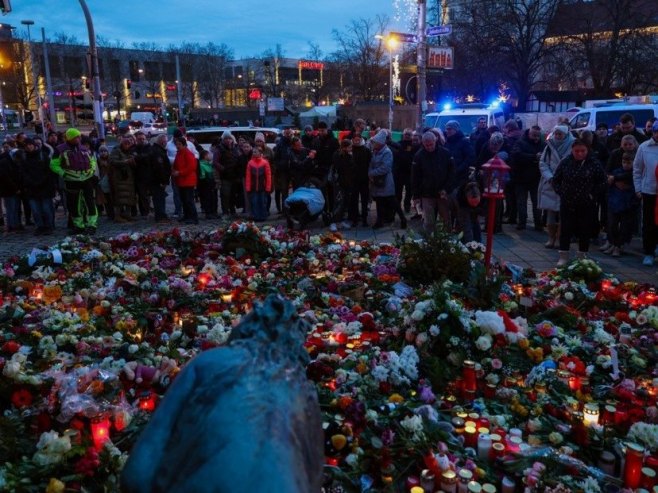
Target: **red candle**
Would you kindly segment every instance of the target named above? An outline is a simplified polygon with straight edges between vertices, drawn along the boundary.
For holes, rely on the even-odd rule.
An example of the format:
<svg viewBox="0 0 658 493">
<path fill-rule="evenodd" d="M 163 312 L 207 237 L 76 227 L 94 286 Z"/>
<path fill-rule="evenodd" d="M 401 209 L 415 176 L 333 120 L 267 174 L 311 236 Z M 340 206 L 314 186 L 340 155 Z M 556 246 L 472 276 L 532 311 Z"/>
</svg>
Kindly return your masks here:
<svg viewBox="0 0 658 493">
<path fill-rule="evenodd" d="M 643 467 L 641 470 L 641 479 L 640 483 L 641 487 L 651 492 L 656 482 L 656 472 L 652 468 L 648 467 Z"/>
<path fill-rule="evenodd" d="M 478 434 L 476 428 L 472 426 L 467 426 L 464 431 L 464 435 L 465 439 L 464 443 L 465 447 L 469 447 L 476 448 L 477 444 Z"/>
<path fill-rule="evenodd" d="M 641 473 L 644 455 L 644 448 L 636 443 L 629 442 L 626 447 L 624 471 L 624 484 L 626 488 L 635 489 L 639 487 L 641 482 Z"/>
<path fill-rule="evenodd" d="M 463 364 L 463 373 L 462 373 L 464 384 L 464 390 L 467 391 L 475 392 L 477 388 L 475 366 L 475 362 L 471 360 L 465 360 Z"/>
<path fill-rule="evenodd" d="M 568 380 L 568 384 L 570 389 L 575 392 L 576 391 L 580 390 L 580 381 L 579 377 L 575 376 L 570 376 Z"/>
<path fill-rule="evenodd" d="M 500 442 L 495 442 L 497 443 L 493 443 L 490 454 L 492 459 L 496 459 L 504 456 L 505 454 L 505 446 L 504 444 Z"/>
<path fill-rule="evenodd" d="M 494 398 L 495 396 L 497 385 L 491 383 L 487 383 L 484 389 L 484 396 L 489 399 Z"/>
<path fill-rule="evenodd" d="M 110 439 L 109 430 L 110 426 L 110 422 L 108 416 L 98 416 L 91 419 L 90 427 L 95 448 L 98 450 L 102 449 L 104 444 Z"/>
<path fill-rule="evenodd" d="M 140 410 L 151 412 L 155 410 L 157 399 L 157 395 L 151 392 L 147 392 L 139 397 L 139 402 L 138 406 Z"/>
</svg>

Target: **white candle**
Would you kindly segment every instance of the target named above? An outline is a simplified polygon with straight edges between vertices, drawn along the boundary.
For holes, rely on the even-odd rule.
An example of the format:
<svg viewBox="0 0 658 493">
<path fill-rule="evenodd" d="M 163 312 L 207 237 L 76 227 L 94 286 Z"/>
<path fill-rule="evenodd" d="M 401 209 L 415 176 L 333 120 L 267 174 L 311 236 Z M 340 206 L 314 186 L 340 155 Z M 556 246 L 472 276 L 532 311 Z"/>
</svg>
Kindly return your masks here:
<svg viewBox="0 0 658 493">
<path fill-rule="evenodd" d="M 501 487 L 502 493 L 514 493 L 515 491 L 516 484 L 515 484 L 514 480 L 506 476 L 504 476 L 501 482 Z"/>
<path fill-rule="evenodd" d="M 492 441 L 490 435 L 486 434 L 480 434 L 478 438 L 478 455 L 479 459 L 486 461 L 490 458 L 489 457 L 492 445 Z"/>
</svg>

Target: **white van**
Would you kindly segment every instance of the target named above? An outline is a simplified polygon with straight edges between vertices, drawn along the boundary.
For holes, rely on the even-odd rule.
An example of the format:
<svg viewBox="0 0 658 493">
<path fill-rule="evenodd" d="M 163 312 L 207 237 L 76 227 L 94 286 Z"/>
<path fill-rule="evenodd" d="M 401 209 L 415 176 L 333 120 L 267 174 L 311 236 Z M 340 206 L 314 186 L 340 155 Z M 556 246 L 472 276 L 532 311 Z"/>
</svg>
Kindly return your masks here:
<svg viewBox="0 0 658 493">
<path fill-rule="evenodd" d="M 154 123 L 155 121 L 155 115 L 151 112 L 132 112 L 130 116 L 131 120 L 137 121 L 141 121 L 143 123 Z"/>
<path fill-rule="evenodd" d="M 240 137 L 244 137 L 248 140 L 253 143 L 256 133 L 263 133 L 265 140 L 267 146 L 273 148 L 277 140 L 282 133 L 281 129 L 277 128 L 253 127 L 207 127 L 191 128 L 186 131 L 187 135 L 194 137 L 197 143 L 199 143 L 204 149 L 209 150 L 211 145 L 216 139 L 220 139 L 224 131 L 229 131 L 234 136 L 236 140 Z"/>
<path fill-rule="evenodd" d="M 615 125 L 619 123 L 621 116 L 626 113 L 632 114 L 637 128 L 642 129 L 647 120 L 658 116 L 658 104 L 631 104 L 611 102 L 607 103 L 591 108 L 582 109 L 573 116 L 570 121 L 570 125 L 572 129 L 581 130 L 588 130 L 595 131 L 598 124 L 603 123 L 607 124 L 609 133 L 613 133 Z"/>
<path fill-rule="evenodd" d="M 424 128 L 438 128 L 445 132 L 445 124 L 451 120 L 456 120 L 460 125 L 461 130 L 467 137 L 476 130 L 478 121 L 481 117 L 487 119 L 487 127 L 495 125 L 502 129 L 505 122 L 505 118 L 502 109 L 495 105 L 490 105 L 474 103 L 468 104 L 457 105 L 450 107 L 446 107 L 443 111 L 430 113 L 425 116 L 424 123 Z"/>
</svg>

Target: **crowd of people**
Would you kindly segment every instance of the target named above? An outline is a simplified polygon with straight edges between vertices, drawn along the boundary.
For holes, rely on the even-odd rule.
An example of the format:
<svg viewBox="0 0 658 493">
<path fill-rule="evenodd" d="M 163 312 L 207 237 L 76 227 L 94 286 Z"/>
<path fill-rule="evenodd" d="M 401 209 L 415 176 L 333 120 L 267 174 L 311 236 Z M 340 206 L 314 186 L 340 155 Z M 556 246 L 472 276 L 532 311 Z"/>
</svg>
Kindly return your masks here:
<svg viewBox="0 0 658 493">
<path fill-rule="evenodd" d="M 586 255 L 593 240 L 606 239 L 600 249 L 614 257 L 621 256 L 640 223 L 645 265 L 653 265 L 658 243 L 657 169 L 658 165 L 658 121 L 648 121 L 643 132 L 636 129 L 632 114 L 624 114 L 612 134 L 604 123 L 595 132 L 571 130 L 564 120 L 545 134 L 539 126 L 522 129 L 519 121 L 510 118 L 500 129 L 481 119 L 474 130 L 465 134 L 457 120 L 447 121 L 444 131 L 430 128 L 420 132 L 405 128 L 399 141 L 394 141 L 390 132 L 357 119 L 351 128 L 335 135 L 323 121 L 314 129 L 308 125 L 298 137 L 287 128 L 272 149 L 266 145 L 263 133 L 257 133 L 253 142 L 233 136 L 228 129 L 206 150 L 178 127 L 171 138 L 161 134 L 150 143 L 142 131 L 122 136 L 112 150 L 94 135 L 86 136 L 73 127 L 62 133 L 49 132 L 46 142 L 20 133 L 5 140 L 0 158 L 0 186 L 6 231 L 12 234 L 34 223 L 36 235 L 49 234 L 55 229 L 55 207 L 61 204 L 66 211 L 71 232 L 95 234 L 100 214 L 117 223 L 129 223 L 140 217 L 166 222 L 177 219 L 188 224 L 199 224 L 198 204 L 206 220 L 241 215 L 255 221 L 265 221 L 272 211 L 284 216 L 288 195 L 301 187 L 319 188 L 324 199 L 324 217 L 331 231 L 359 226 L 382 227 L 399 219 L 399 228 L 407 228 L 407 220 L 422 219 L 422 229 L 430 235 L 439 224 L 449 231 L 459 232 L 463 242 L 480 241 L 483 212 L 481 167 L 496 155 L 511 167 L 504 204 L 497 207 L 495 232 L 501 232 L 503 223 L 514 224 L 519 231 L 528 227 L 530 209 L 534 230 L 547 232 L 546 248 L 559 248 L 559 266 L 568 262 L 571 242 L 578 241 L 578 256 Z M 173 193 L 174 218 L 166 213 L 166 194 Z M 371 224 L 369 212 L 373 201 L 375 213 Z"/>
</svg>

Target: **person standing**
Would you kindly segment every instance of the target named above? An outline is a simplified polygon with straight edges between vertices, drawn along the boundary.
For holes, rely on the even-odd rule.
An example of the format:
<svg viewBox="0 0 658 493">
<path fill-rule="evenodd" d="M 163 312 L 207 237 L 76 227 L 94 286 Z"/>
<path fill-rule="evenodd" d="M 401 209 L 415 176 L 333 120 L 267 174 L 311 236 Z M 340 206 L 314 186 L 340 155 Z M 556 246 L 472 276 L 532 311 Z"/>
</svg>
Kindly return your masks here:
<svg viewBox="0 0 658 493">
<path fill-rule="evenodd" d="M 637 197 L 642 200 L 642 239 L 644 255 L 643 265 L 650 266 L 654 265 L 655 252 L 658 241 L 658 227 L 654 218 L 654 213 L 656 206 L 656 195 L 657 191 L 656 170 L 658 166 L 658 121 L 652 125 L 652 137 L 648 140 L 639 145 L 633 164 L 633 181 Z"/>
<path fill-rule="evenodd" d="M 134 149 L 135 159 L 136 164 L 134 172 L 135 178 L 135 187 L 139 212 L 141 217 L 147 217 L 150 211 L 150 197 L 151 185 L 153 181 L 152 146 L 147 140 L 146 136 L 141 130 L 134 134 L 136 142 Z"/>
<path fill-rule="evenodd" d="M 53 200 L 56 190 L 57 178 L 50 168 L 50 161 L 46 153 L 41 149 L 36 147 L 33 139 L 25 138 L 24 147 L 17 152 L 14 157 L 19 164 L 20 180 L 22 187 L 22 196 L 28 200 L 36 226 L 35 235 L 51 234 L 54 229 L 54 207 Z"/>
<path fill-rule="evenodd" d="M 114 207 L 112 201 L 112 197 L 110 181 L 110 167 L 109 158 L 110 152 L 108 147 L 104 145 L 101 145 L 98 150 L 97 165 L 98 167 L 99 187 L 104 197 L 104 203 L 103 205 L 105 214 L 110 220 L 114 220 Z"/>
<path fill-rule="evenodd" d="M 187 146 L 187 140 L 183 137 L 179 137 L 174 139 L 177 150 L 172 171 L 172 175 L 179 190 L 183 212 L 183 216 L 182 220 L 187 224 L 198 224 L 198 216 L 194 200 L 194 190 L 197 185 L 197 159 Z"/>
<path fill-rule="evenodd" d="M 134 178 L 135 159 L 132 148 L 132 139 L 124 135 L 121 139 L 120 144 L 113 149 L 109 156 L 110 172 L 110 181 L 112 201 L 114 208 L 114 221 L 117 223 L 125 223 L 133 221 L 131 211 L 136 204 L 136 198 Z"/>
<path fill-rule="evenodd" d="M 167 143 L 167 135 L 161 134 L 156 139 L 155 143 L 152 147 L 152 178 L 150 190 L 153 201 L 154 214 L 156 222 L 165 222 L 169 220 L 166 213 L 166 199 L 167 195 L 166 188 L 169 185 L 171 177 L 171 166 L 168 158 L 166 149 Z"/>
<path fill-rule="evenodd" d="M 549 138 L 540 158 L 539 165 L 541 176 L 538 188 L 538 208 L 546 212 L 546 227 L 548 235 L 548 241 L 543 245 L 547 248 L 555 248 L 559 236 L 559 224 L 560 198 L 553 186 L 553 178 L 556 170 L 561 161 L 569 155 L 571 151 L 571 147 L 575 139 L 566 125 L 558 125 L 554 127 L 552 134 Z"/>
<path fill-rule="evenodd" d="M 411 128 L 405 128 L 402 134 L 402 138 L 394 152 L 394 178 L 396 194 L 396 200 L 404 205 L 405 214 L 411 212 L 411 168 L 413 157 L 420 148 L 420 144 L 414 144 L 412 139 L 413 131 Z"/>
<path fill-rule="evenodd" d="M 177 148 L 175 142 L 175 138 L 185 137 L 182 128 L 176 128 L 173 133 L 173 138 L 167 143 L 167 152 L 170 164 L 172 168 L 177 152 Z M 182 213 L 182 207 L 178 189 L 175 184 L 175 180 L 172 180 L 172 191 L 175 210 L 174 214 L 178 217 L 180 217 Z M 199 159 L 198 151 L 192 142 L 186 140 L 186 144 L 188 148 L 192 153 L 196 159 Z"/>
<path fill-rule="evenodd" d="M 372 157 L 372 152 L 368 146 L 367 147 L 361 134 L 355 133 L 352 142 L 352 152 L 355 169 L 354 172 L 354 190 L 351 201 L 350 208 L 348 215 L 356 225 L 356 218 L 360 218 L 363 227 L 368 226 L 368 219 L 370 196 L 368 171 Z M 409 191 L 410 196 L 412 191 Z"/>
<path fill-rule="evenodd" d="M 273 173 L 275 206 L 279 214 L 282 213 L 284 204 L 287 197 L 291 181 L 290 160 L 290 151 L 293 132 L 289 127 L 283 130 L 283 134 L 274 147 L 272 161 L 270 161 Z"/>
<path fill-rule="evenodd" d="M 515 179 L 515 190 L 519 222 L 516 229 L 523 230 L 527 228 L 528 210 L 528 195 L 532 205 L 533 218 L 535 231 L 543 231 L 542 220 L 537 201 L 537 194 L 540 178 L 539 161 L 545 145 L 541 138 L 541 130 L 539 126 L 533 126 L 524 132 L 523 136 L 514 144 L 511 152 L 510 163 Z"/>
<path fill-rule="evenodd" d="M 448 150 L 438 145 L 436 135 L 429 130 L 422 135 L 422 147 L 414 157 L 412 168 L 412 190 L 414 199 L 420 199 L 423 217 L 423 226 L 426 234 L 431 234 L 435 231 L 437 216 L 441 219 L 446 230 L 450 231 L 452 222 L 450 215 L 450 200 L 449 195 L 454 187 L 455 177 L 454 162 Z"/>
<path fill-rule="evenodd" d="M 206 219 L 215 219 L 218 217 L 217 212 L 218 207 L 217 198 L 217 192 L 215 186 L 215 180 L 210 151 L 202 150 L 200 153 L 198 182 L 197 189 L 202 212 L 204 212 Z"/>
<path fill-rule="evenodd" d="M 590 153 L 590 149 L 585 142 L 576 138 L 571 145 L 571 154 L 561 161 L 553 175 L 552 182 L 554 189 L 560 200 L 560 222 L 561 226 L 559 242 L 559 258 L 557 266 L 561 267 L 568 263 L 571 238 L 575 236 L 578 240 L 578 258 L 584 258 L 589 250 L 589 246 L 592 233 L 598 225 L 597 212 L 597 197 L 606 184 L 606 177 L 602 166 Z"/>
<path fill-rule="evenodd" d="M 332 166 L 329 176 L 333 184 L 336 195 L 335 203 L 335 207 L 332 213 L 332 222 L 329 229 L 333 232 L 338 230 L 337 222 L 342 221 L 341 227 L 345 229 L 350 229 L 353 225 L 357 223 L 357 216 L 349 215 L 347 221 L 343 221 L 345 214 L 348 210 L 352 200 L 352 196 L 354 188 L 354 177 L 355 169 L 352 148 L 352 140 L 345 138 L 340 143 L 340 149 L 334 154 Z"/>
<path fill-rule="evenodd" d="M 311 146 L 311 150 L 315 150 L 316 154 L 314 159 L 315 165 L 314 175 L 323 183 L 322 189 L 325 200 L 325 211 L 331 213 L 334 209 L 334 197 L 333 184 L 328 183 L 328 174 L 331 167 L 333 157 L 335 153 L 339 148 L 338 140 L 334 137 L 333 133 L 329 130 L 326 122 L 320 122 L 318 125 L 318 134 Z"/>
<path fill-rule="evenodd" d="M 391 150 L 386 144 L 388 133 L 386 130 L 380 130 L 370 141 L 372 152 L 372 157 L 369 169 L 369 176 L 371 184 L 371 195 L 376 204 L 377 217 L 372 229 L 377 229 L 383 227 L 391 211 L 398 214 L 400 221 L 400 225 L 401 229 L 406 229 L 407 225 L 406 218 L 401 208 L 400 203 L 395 200 L 395 189 L 392 172 L 393 164 L 393 155 Z"/>
<path fill-rule="evenodd" d="M 69 128 L 65 133 L 65 143 L 58 146 L 50 163 L 51 170 L 63 178 L 68 210 L 71 218 L 75 233 L 83 233 L 94 234 L 97 228 L 98 214 L 94 196 L 96 160 L 90 151 L 81 146 L 81 134 L 79 130 L 74 128 Z"/>
<path fill-rule="evenodd" d="M 227 129 L 222 135 L 222 142 L 218 147 L 213 159 L 214 166 L 219 172 L 220 182 L 221 180 L 220 197 L 223 215 L 235 215 L 237 212 L 236 196 L 238 191 L 242 194 L 240 174 L 240 151 L 237 146 L 235 138 Z"/>
<path fill-rule="evenodd" d="M 631 241 L 633 228 L 639 204 L 639 199 L 636 195 L 633 183 L 633 171 L 634 152 L 624 152 L 621 161 L 621 166 L 614 168 L 608 175 L 608 185 L 609 191 L 607 195 L 608 203 L 608 238 L 610 247 L 601 251 L 614 257 L 619 257 L 623 251 L 623 246 Z"/>
<path fill-rule="evenodd" d="M 245 176 L 245 187 L 251 206 L 251 212 L 255 222 L 265 221 L 268 215 L 267 204 L 267 198 L 272 190 L 272 176 L 269 161 L 265 159 L 259 146 L 254 146 L 251 152 L 251 158 L 247 164 Z"/>
</svg>

